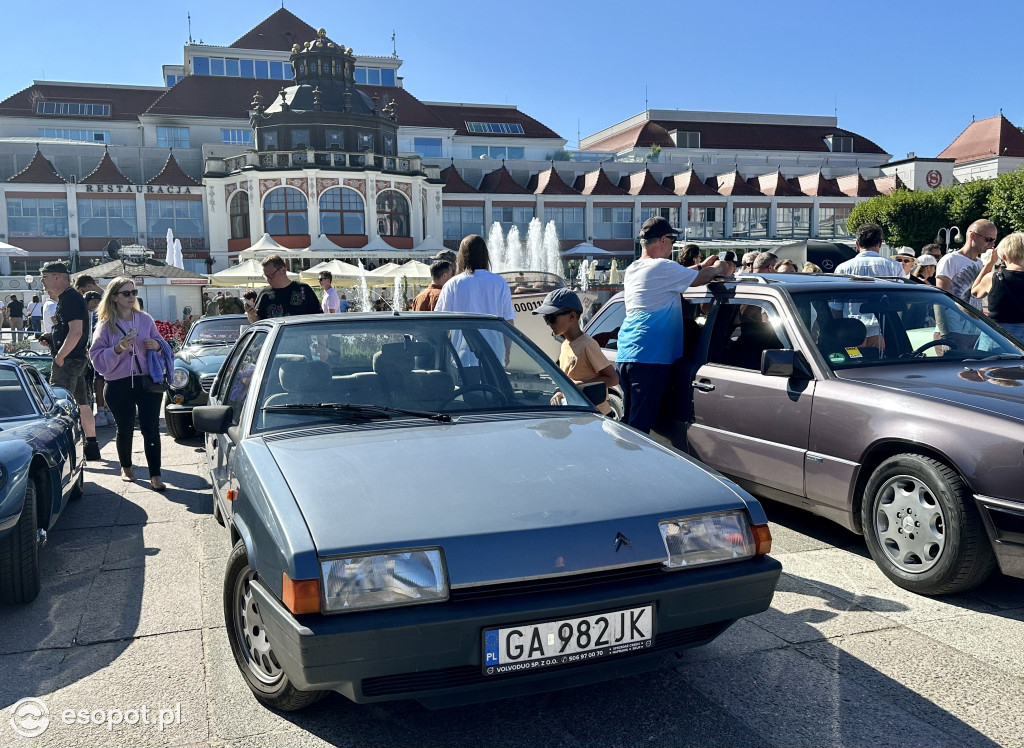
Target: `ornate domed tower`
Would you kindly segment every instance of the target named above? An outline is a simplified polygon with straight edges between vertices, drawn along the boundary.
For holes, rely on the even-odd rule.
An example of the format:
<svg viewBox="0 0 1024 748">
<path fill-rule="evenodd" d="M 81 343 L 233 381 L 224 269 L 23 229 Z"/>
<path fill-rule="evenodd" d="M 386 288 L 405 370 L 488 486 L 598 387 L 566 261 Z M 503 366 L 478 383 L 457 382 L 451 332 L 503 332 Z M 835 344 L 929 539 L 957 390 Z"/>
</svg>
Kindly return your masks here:
<svg viewBox="0 0 1024 748">
<path fill-rule="evenodd" d="M 319 29 L 315 39 L 292 48 L 291 62 L 294 72 L 294 85 L 282 89 L 272 102 L 264 102 L 258 93 L 254 99 L 251 119 L 257 150 L 263 153 L 274 151 L 335 151 L 330 157 L 333 166 L 385 168 L 385 160 L 396 156 L 398 127 L 393 105 L 383 102 L 379 104 L 357 89 L 354 79 L 355 58 L 351 49 L 328 38 L 324 29 Z"/>
</svg>

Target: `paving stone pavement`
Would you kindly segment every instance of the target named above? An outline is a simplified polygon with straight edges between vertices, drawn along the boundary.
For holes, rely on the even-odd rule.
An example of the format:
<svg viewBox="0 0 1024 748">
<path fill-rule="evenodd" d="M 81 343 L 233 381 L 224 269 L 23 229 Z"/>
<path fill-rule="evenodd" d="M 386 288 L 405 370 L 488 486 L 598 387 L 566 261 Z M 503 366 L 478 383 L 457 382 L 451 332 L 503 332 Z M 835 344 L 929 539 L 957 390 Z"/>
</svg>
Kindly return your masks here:
<svg viewBox="0 0 1024 748">
<path fill-rule="evenodd" d="M 248 693 L 230 654 L 221 611 L 222 574 L 230 548 L 226 532 L 215 522 L 200 438 L 177 443 L 163 435 L 165 495 L 149 491 L 140 441 L 136 439 L 137 480 L 129 485 L 119 480 L 111 429 L 100 429 L 104 462 L 90 467 L 84 497 L 61 518 L 43 552 L 44 576 L 42 596 L 30 606 L 0 610 L 0 746 L 540 746 L 1024 746 L 1024 583 L 997 575 L 970 594 L 930 600 L 894 588 L 875 568 L 858 537 L 830 523 L 783 506 L 766 504 L 784 574 L 771 610 L 738 623 L 709 646 L 664 658 L 657 671 L 614 682 L 469 707 L 432 711 L 410 703 L 357 706 L 334 694 L 301 714 L 281 715 L 262 708 Z M 15 734 L 9 720 L 12 705 L 26 696 L 44 701 L 52 719 L 47 731 L 32 740 Z M 77 724 L 79 713 L 118 710 L 128 717 L 146 706 L 151 723 L 125 724 Z"/>
</svg>

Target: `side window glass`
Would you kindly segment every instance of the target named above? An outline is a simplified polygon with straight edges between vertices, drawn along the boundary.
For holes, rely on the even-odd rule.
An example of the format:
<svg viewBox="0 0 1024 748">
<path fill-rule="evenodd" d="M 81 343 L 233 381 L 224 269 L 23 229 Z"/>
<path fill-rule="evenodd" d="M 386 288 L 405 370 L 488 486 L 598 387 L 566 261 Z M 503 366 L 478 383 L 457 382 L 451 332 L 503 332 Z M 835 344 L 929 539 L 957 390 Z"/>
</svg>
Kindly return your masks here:
<svg viewBox="0 0 1024 748">
<path fill-rule="evenodd" d="M 683 358 L 693 360 L 697 355 L 708 314 L 711 308 L 711 298 L 684 298 L 682 302 L 683 328 Z"/>
<path fill-rule="evenodd" d="M 231 373 L 234 369 L 243 351 L 249 343 L 249 338 L 243 335 L 222 364 L 216 380 L 215 387 L 211 390 L 211 395 L 217 398 L 217 400 L 223 403 L 226 388 L 225 384 Z"/>
<path fill-rule="evenodd" d="M 54 406 L 54 401 L 47 387 L 42 381 L 38 371 L 33 368 L 24 370 L 31 390 L 35 398 L 40 404 L 43 411 L 48 411 Z"/>
<path fill-rule="evenodd" d="M 721 305 L 715 319 L 708 363 L 717 364 L 752 370 L 760 370 L 763 350 L 787 348 L 791 346 L 779 316 L 773 304 L 767 300 L 745 299 L 741 303 L 737 299 Z"/>
<path fill-rule="evenodd" d="M 589 335 L 595 339 L 602 348 L 616 349 L 618 334 L 625 316 L 625 303 L 619 300 L 606 308 L 587 331 Z"/>
<path fill-rule="evenodd" d="M 222 404 L 231 406 L 233 410 L 232 424 L 237 426 L 239 421 L 245 399 L 253 384 L 253 374 L 262 348 L 268 336 L 265 332 L 259 332 L 253 336 L 251 343 L 245 347 L 238 359 L 234 368 L 225 380 L 221 400 Z"/>
</svg>

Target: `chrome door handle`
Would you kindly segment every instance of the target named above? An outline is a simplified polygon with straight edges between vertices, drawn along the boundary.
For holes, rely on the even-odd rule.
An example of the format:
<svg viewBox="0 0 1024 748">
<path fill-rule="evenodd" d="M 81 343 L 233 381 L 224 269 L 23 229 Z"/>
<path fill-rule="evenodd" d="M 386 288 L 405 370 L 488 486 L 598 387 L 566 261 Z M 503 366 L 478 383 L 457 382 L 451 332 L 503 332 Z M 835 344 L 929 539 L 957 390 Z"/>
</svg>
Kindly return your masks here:
<svg viewBox="0 0 1024 748">
<path fill-rule="evenodd" d="M 692 382 L 692 386 L 696 389 L 705 392 L 711 392 L 715 390 L 715 385 L 707 381 L 698 381 L 696 380 Z"/>
</svg>

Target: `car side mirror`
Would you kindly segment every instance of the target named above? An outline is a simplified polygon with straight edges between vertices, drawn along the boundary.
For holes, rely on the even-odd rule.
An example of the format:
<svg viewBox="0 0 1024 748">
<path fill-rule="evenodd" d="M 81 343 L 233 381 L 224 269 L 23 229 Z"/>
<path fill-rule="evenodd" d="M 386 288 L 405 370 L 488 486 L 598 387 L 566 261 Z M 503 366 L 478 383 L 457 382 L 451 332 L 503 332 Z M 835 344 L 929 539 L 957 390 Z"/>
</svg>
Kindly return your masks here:
<svg viewBox="0 0 1024 748">
<path fill-rule="evenodd" d="M 793 349 L 768 349 L 762 352 L 761 374 L 767 376 L 813 380 L 813 373 L 802 353 Z"/>
<path fill-rule="evenodd" d="M 582 385 L 578 388 L 587 400 L 596 406 L 607 400 L 607 385 L 603 382 L 594 382 Z"/>
<path fill-rule="evenodd" d="M 195 407 L 192 412 L 193 425 L 196 430 L 203 433 L 218 434 L 225 433 L 232 424 L 233 416 L 233 407 L 224 405 L 207 405 Z"/>
</svg>

